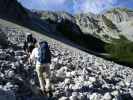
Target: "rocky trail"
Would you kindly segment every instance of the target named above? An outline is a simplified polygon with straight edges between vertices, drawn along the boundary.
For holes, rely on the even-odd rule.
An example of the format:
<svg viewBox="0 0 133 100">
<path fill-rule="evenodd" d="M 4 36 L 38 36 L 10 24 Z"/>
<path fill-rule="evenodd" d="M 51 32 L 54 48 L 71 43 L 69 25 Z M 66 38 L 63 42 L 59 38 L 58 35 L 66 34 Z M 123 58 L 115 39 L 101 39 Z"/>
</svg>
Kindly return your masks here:
<svg viewBox="0 0 133 100">
<path fill-rule="evenodd" d="M 103 59 L 87 53 L 77 49 L 69 46 L 58 41 L 47 37 L 42 35 L 33 33 L 38 40 L 40 39 L 44 39 L 48 41 L 49 42 L 52 55 L 52 62 L 50 66 L 51 72 L 51 81 L 53 85 L 53 97 L 57 100 L 133 100 L 133 69 L 132 69 L 128 67 L 116 64 L 113 62 L 107 61 Z M 37 77 L 35 70 L 35 66 L 33 65 L 28 64 L 27 60 L 28 56 L 22 49 L 21 47 L 25 37 L 25 34 L 28 30 L 16 28 L 12 26 L 8 27 L 1 27 L 1 34 L 5 34 L 7 36 L 7 40 L 10 42 L 10 46 L 4 49 L 2 47 L 0 50 L 0 100 L 47 100 L 47 97 L 41 97 L 37 95 L 35 95 L 32 91 L 33 88 L 34 90 L 34 86 L 39 86 L 38 80 Z"/>
</svg>

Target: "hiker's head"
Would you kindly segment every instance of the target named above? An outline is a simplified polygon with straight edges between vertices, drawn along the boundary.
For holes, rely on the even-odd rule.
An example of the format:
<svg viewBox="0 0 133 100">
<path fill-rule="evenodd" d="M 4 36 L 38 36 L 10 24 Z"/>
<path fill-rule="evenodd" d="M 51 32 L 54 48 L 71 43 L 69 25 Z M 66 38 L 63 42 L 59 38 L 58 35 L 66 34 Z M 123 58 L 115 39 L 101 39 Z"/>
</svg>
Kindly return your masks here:
<svg viewBox="0 0 133 100">
<path fill-rule="evenodd" d="M 41 41 L 38 43 L 38 46 L 41 46 L 43 44 L 48 45 L 47 41 L 43 41 L 45 40 Z"/>
<path fill-rule="evenodd" d="M 31 33 L 27 33 L 26 35 L 27 39 L 27 41 L 30 41 L 34 38 L 33 37 Z"/>
</svg>

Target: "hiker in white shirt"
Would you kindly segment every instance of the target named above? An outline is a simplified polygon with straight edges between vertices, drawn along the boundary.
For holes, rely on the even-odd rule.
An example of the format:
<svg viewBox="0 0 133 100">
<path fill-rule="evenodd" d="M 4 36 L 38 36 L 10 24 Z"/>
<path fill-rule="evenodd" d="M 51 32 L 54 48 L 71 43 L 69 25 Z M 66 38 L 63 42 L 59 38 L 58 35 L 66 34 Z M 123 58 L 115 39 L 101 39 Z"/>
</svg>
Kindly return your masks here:
<svg viewBox="0 0 133 100">
<path fill-rule="evenodd" d="M 50 82 L 50 78 L 49 80 L 50 76 L 50 68 L 49 64 L 51 63 L 51 54 L 49 48 L 49 47 L 46 41 L 42 41 L 44 42 L 41 42 L 37 45 L 36 46 L 33 50 L 30 56 L 30 60 L 31 62 L 35 61 L 36 63 L 36 70 L 38 77 L 40 85 L 40 89 L 42 90 L 43 94 L 44 94 L 48 93 L 46 94 L 51 95 L 50 92 L 51 87 Z"/>
</svg>

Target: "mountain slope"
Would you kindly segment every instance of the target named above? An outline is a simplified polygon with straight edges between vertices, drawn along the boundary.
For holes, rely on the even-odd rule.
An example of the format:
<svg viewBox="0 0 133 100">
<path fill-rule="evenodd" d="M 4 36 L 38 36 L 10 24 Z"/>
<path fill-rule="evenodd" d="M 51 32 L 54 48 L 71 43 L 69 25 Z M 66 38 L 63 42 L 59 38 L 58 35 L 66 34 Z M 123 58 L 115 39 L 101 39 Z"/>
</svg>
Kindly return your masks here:
<svg viewBox="0 0 133 100">
<path fill-rule="evenodd" d="M 41 96 L 35 95 L 33 91 L 35 86 L 39 86 L 36 73 L 34 69 L 35 69 L 34 65 L 32 66 L 28 64 L 26 59 L 28 55 L 20 48 L 21 44 L 25 37 L 26 32 L 31 32 L 37 39 L 38 40 L 43 39 L 49 42 L 51 48 L 50 49 L 52 53 L 52 63 L 50 67 L 51 71 L 51 76 L 54 89 L 53 93 L 55 98 L 61 100 L 64 98 L 70 100 L 72 100 L 72 98 L 77 98 L 80 100 L 94 100 L 94 98 L 98 98 L 95 100 L 99 100 L 102 99 L 106 100 L 110 98 L 110 100 L 114 99 L 121 100 L 131 100 L 133 99 L 132 94 L 133 78 L 132 69 L 125 66 L 122 66 L 95 56 L 87 53 L 83 51 L 68 45 L 54 39 L 41 34 L 41 33 L 36 32 L 23 27 L 4 20 L 0 19 L 1 24 L 2 23 L 1 27 L 4 33 L 1 33 L 7 35 L 9 42 L 17 44 L 16 45 L 14 49 L 10 46 L 6 49 L 0 49 L 0 54 L 4 56 L 0 56 L 0 64 L 1 68 L 0 75 L 1 80 L 0 87 L 1 91 L 6 94 L 0 94 L 0 97 L 2 97 L 7 99 L 5 100 L 9 100 L 12 98 L 12 100 L 25 98 L 25 99 L 32 100 L 44 100 L 45 97 Z M 10 99 L 6 98 L 5 96 L 10 96 Z M 7 66 L 6 68 L 4 67 Z"/>
<path fill-rule="evenodd" d="M 0 11 L 0 17 L 10 20 L 21 23 L 22 24 L 28 24 L 29 22 L 27 21 L 31 21 L 30 20 L 28 16 L 28 14 L 25 8 L 21 6 L 22 5 L 18 3 L 17 0 L 0 0 L 0 8 L 1 6 Z"/>
</svg>

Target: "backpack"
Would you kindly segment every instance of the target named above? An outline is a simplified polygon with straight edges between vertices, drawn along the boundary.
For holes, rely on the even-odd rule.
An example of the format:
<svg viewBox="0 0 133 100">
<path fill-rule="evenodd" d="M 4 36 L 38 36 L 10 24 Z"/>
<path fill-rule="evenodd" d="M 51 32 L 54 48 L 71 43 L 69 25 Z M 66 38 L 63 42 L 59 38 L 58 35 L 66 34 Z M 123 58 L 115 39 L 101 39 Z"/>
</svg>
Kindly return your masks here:
<svg viewBox="0 0 133 100">
<path fill-rule="evenodd" d="M 47 42 L 45 41 L 41 42 L 38 44 L 40 45 L 38 49 L 38 61 L 42 64 L 51 63 L 51 53 Z"/>
</svg>

